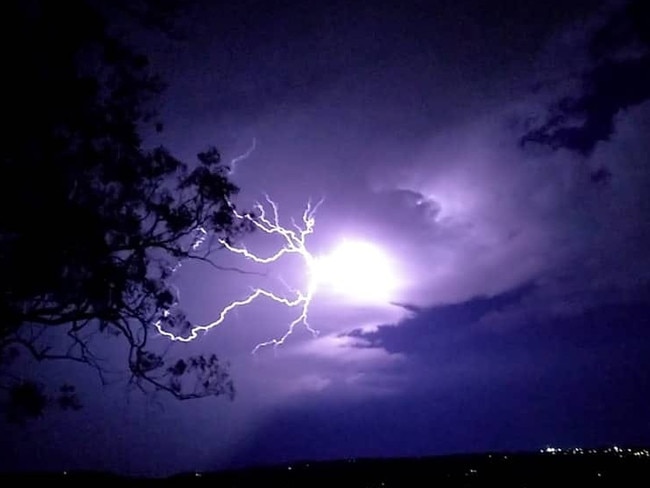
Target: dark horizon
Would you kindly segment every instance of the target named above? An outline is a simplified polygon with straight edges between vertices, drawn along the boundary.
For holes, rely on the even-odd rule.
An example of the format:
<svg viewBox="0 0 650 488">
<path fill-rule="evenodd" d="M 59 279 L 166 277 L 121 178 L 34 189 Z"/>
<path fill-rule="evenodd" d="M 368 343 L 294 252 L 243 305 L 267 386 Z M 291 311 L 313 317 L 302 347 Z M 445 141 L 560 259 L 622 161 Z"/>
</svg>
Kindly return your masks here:
<svg viewBox="0 0 650 488">
<path fill-rule="evenodd" d="M 507 486 L 519 486 L 524 483 L 534 486 L 545 486 L 549 483 L 560 482 L 590 482 L 600 486 L 620 486 L 621 482 L 636 484 L 647 478 L 650 466 L 650 449 L 623 449 L 616 447 L 605 449 L 591 449 L 584 451 L 577 449 L 560 451 L 549 448 L 535 452 L 500 452 L 393 458 L 354 458 L 319 461 L 296 461 L 288 464 L 262 465 L 249 468 L 237 468 L 208 472 L 187 472 L 158 477 L 127 476 L 118 474 L 88 471 L 70 472 L 4 473 L 0 476 L 6 480 L 32 481 L 117 480 L 125 482 L 196 483 L 218 482 L 222 486 L 239 486 L 252 483 L 269 482 L 286 486 L 303 486 L 314 481 L 336 483 L 340 486 L 408 486 L 428 486 L 433 482 L 443 483 L 447 486 L 483 486 L 487 483 L 498 482 Z"/>
</svg>

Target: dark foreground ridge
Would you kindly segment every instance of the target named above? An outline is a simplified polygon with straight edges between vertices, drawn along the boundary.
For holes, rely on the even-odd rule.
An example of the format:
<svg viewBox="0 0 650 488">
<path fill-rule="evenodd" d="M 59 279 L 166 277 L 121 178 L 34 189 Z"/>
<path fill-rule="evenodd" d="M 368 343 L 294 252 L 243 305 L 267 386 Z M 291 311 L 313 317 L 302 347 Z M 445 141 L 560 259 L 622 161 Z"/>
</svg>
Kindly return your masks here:
<svg viewBox="0 0 650 488">
<path fill-rule="evenodd" d="M 488 453 L 414 458 L 350 459 L 334 461 L 302 462 L 277 466 L 206 473 L 187 473 L 159 479 L 124 477 L 105 473 L 83 472 L 48 473 L 18 473 L 1 475 L 0 481 L 34 481 L 66 484 L 73 481 L 97 482 L 110 481 L 135 486 L 141 485 L 239 487 L 269 486 L 288 487 L 318 486 L 353 487 L 459 487 L 498 486 L 518 487 L 576 486 L 607 486 L 650 487 L 650 449 L 640 448 L 578 449 L 564 450 L 549 448 L 537 453 Z"/>
</svg>

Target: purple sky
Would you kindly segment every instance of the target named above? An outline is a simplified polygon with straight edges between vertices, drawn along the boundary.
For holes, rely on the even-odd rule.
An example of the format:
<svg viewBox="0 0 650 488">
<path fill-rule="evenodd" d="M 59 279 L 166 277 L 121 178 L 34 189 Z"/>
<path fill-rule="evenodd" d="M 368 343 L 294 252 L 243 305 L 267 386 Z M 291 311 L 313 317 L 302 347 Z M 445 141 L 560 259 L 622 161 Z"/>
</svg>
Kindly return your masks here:
<svg viewBox="0 0 650 488">
<path fill-rule="evenodd" d="M 394 262 L 399 285 L 388 303 L 362 303 L 323 293 L 314 296 L 310 324 L 321 332 L 317 340 L 300 328 L 281 348 L 250 353 L 256 343 L 280 336 L 296 312 L 263 300 L 229 317 L 225 323 L 184 348 L 189 351 L 214 352 L 231 363 L 238 394 L 233 403 L 220 398 L 180 403 L 161 396 L 154 400 L 126 391 L 122 382 L 102 388 L 92 373 L 70 366 L 48 365 L 48 377 L 73 378 L 82 386 L 85 409 L 74 413 L 53 413 L 24 429 L 1 426 L 0 434 L 14 445 L 0 466 L 52 469 L 91 468 L 145 474 L 159 474 L 299 459 L 413 455 L 592 444 L 650 443 L 649 377 L 650 355 L 650 237 L 649 104 L 619 114 L 616 135 L 585 161 L 567 152 L 524 151 L 517 146 L 521 119 L 540 112 L 544 102 L 560 94 L 569 73 L 585 62 L 584 39 L 599 18 L 593 1 L 439 0 L 426 2 L 368 2 L 352 8 L 345 2 L 235 2 L 198 8 L 189 18 L 187 43 L 151 45 L 154 60 L 169 82 L 164 113 L 167 126 L 161 140 L 182 157 L 191 158 L 208 144 L 216 144 L 228 160 L 244 152 L 255 137 L 256 151 L 238 166 L 233 178 L 242 189 L 237 203 L 246 208 L 266 193 L 279 204 L 281 219 L 299 218 L 307 201 L 324 197 L 308 247 L 314 255 L 326 254 L 343 239 L 362 239 L 378 245 Z M 212 321 L 228 300 L 246 295 L 250 286 L 267 286 L 284 293 L 281 277 L 298 287 L 305 271 L 299 260 L 290 258 L 269 268 L 269 277 L 239 276 L 196 265 L 184 266 L 176 275 L 183 305 L 197 323 Z M 279 243 L 258 232 L 245 241 L 253 249 L 273 253 Z M 614 174 L 606 186 L 592 183 L 589 172 L 604 165 Z M 259 269 L 224 251 L 216 257 L 220 263 Z M 117 347 L 107 345 L 106 355 L 118 356 Z M 532 91 L 541 80 L 545 89 Z"/>
</svg>

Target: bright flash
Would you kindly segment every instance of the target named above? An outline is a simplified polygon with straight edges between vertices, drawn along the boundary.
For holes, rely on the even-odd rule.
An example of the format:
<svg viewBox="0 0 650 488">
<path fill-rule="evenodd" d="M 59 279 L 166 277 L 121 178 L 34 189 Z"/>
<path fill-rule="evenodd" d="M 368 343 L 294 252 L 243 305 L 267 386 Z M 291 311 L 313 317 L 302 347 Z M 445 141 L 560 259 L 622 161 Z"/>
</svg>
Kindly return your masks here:
<svg viewBox="0 0 650 488">
<path fill-rule="evenodd" d="M 386 254 L 377 246 L 368 242 L 345 240 L 330 253 L 314 260 L 313 271 L 319 290 L 330 292 L 356 302 L 384 302 L 389 301 L 396 285 L 396 275 L 394 267 Z"/>
</svg>

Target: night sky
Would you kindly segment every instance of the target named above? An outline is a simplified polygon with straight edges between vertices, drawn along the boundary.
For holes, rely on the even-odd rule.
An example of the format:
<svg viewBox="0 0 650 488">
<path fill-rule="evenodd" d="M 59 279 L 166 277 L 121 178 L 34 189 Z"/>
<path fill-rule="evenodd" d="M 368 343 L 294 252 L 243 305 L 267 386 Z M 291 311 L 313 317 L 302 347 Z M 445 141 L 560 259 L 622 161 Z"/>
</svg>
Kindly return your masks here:
<svg viewBox="0 0 650 488">
<path fill-rule="evenodd" d="M 300 325 L 282 346 L 251 352 L 257 343 L 281 336 L 297 312 L 262 298 L 191 343 L 174 346 L 190 351 L 214 353 L 230 363 L 238 396 L 231 402 L 222 397 L 180 402 L 162 394 L 152 397 L 128 389 L 119 373 L 104 387 L 92 370 L 68 364 L 46 364 L 39 372 L 48 381 L 72 381 L 79 387 L 84 407 L 80 412 L 52 412 L 24 427 L 0 424 L 0 469 L 96 469 L 138 474 L 157 475 L 305 459 L 331 459 L 364 456 L 400 456 L 595 445 L 650 444 L 650 164 L 650 104 L 641 104 L 618 114 L 615 134 L 587 158 L 573 152 L 518 145 L 523 120 L 538 114 L 571 85 L 571 76 L 587 64 L 586 41 L 615 2 L 484 0 L 277 2 L 198 2 L 179 22 L 186 39 L 176 42 L 143 33 L 133 36 L 169 84 L 163 100 L 164 131 L 147 142 L 163 143 L 188 161 L 208 144 L 217 145 L 226 161 L 244 154 L 255 140 L 253 153 L 238 162 L 231 178 L 241 189 L 236 204 L 248 208 L 267 194 L 277 204 L 283 224 L 299 221 L 307 202 L 323 199 L 306 246 L 315 257 L 326 256 L 345 242 L 365 243 L 377 261 L 351 269 L 376 277 L 346 288 L 341 282 L 319 288 L 313 298 L 309 323 L 321 333 L 315 338 Z M 232 273 L 193 263 L 179 269 L 175 277 L 183 305 L 195 323 L 211 322 L 228 302 L 261 285 L 284 295 L 305 285 L 307 269 L 299 258 L 289 256 L 266 268 L 224 250 L 214 256 L 221 265 L 262 272 L 264 276 Z M 273 254 L 283 242 L 258 231 L 244 238 L 245 246 L 262 255 Z M 108 340 L 102 350 L 119 367 L 120 347 Z M 605 166 L 612 177 L 594 182 L 593 172 Z"/>
</svg>

